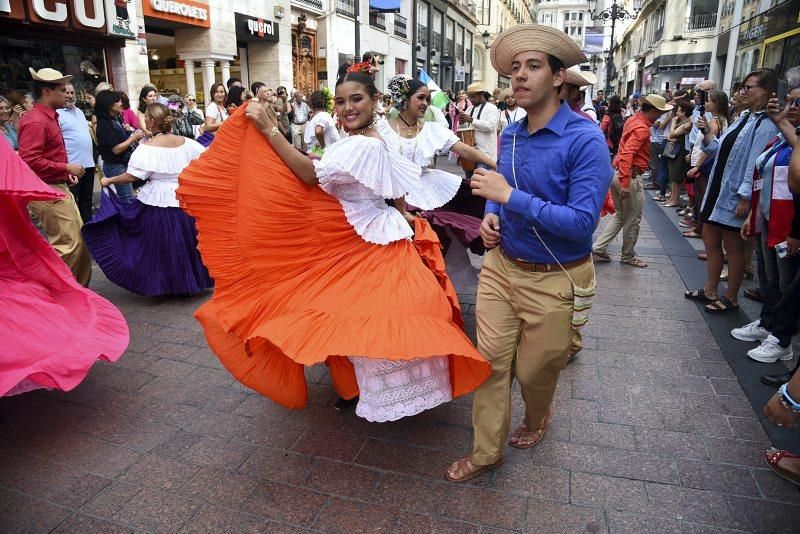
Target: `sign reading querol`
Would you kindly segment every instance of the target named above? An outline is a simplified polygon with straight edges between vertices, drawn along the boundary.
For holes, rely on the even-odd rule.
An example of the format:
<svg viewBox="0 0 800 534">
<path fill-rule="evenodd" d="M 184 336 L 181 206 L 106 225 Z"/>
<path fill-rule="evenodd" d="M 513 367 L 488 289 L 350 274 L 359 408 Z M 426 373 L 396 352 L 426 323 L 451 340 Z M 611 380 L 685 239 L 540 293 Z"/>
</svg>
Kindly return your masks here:
<svg viewBox="0 0 800 534">
<path fill-rule="evenodd" d="M 238 41 L 247 42 L 279 42 L 279 25 L 275 22 L 252 16 L 239 13 L 235 13 L 235 18 L 236 36 Z"/>
</svg>

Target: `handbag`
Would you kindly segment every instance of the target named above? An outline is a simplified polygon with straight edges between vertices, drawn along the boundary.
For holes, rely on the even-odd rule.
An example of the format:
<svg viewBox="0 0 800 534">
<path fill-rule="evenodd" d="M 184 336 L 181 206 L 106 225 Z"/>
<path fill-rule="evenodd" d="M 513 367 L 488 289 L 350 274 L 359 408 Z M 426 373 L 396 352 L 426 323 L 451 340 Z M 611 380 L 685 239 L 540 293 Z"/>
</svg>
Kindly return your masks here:
<svg viewBox="0 0 800 534">
<path fill-rule="evenodd" d="M 668 141 L 665 146 L 661 156 L 671 159 L 676 159 L 681 151 L 681 146 L 679 142 L 675 141 Z"/>
<path fill-rule="evenodd" d="M 209 132 L 205 131 L 195 140 L 203 146 L 206 147 L 210 146 L 214 139 L 214 133 Z"/>
</svg>

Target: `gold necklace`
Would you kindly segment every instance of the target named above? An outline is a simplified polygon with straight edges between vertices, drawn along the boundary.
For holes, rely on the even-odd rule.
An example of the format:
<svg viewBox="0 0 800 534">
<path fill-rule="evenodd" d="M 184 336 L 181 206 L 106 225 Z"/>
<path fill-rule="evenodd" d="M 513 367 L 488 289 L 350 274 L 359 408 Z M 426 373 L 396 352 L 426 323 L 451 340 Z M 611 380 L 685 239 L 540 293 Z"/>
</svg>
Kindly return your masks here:
<svg viewBox="0 0 800 534">
<path fill-rule="evenodd" d="M 419 124 L 419 120 L 418 118 L 414 124 L 410 124 L 401 116 L 403 115 L 398 115 L 398 117 L 406 126 L 406 135 L 405 133 L 406 138 L 410 139 L 415 137 L 414 129 L 416 128 L 416 134 L 419 134 L 420 130 Z M 399 133 L 399 124 L 398 126 L 398 135 Z"/>
<path fill-rule="evenodd" d="M 373 122 L 368 125 L 367 126 L 360 129 L 349 132 L 353 135 L 361 135 L 366 131 L 370 129 L 374 128 L 375 124 Z"/>
</svg>

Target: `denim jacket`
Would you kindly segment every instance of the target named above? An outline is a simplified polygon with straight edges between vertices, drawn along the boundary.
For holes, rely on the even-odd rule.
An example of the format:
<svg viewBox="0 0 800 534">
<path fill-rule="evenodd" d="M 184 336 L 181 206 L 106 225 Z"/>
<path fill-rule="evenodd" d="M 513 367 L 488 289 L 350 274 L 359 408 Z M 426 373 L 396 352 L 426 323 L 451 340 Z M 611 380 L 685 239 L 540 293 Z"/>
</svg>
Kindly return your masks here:
<svg viewBox="0 0 800 534">
<path fill-rule="evenodd" d="M 741 197 L 750 200 L 752 193 L 754 168 L 756 160 L 767 144 L 778 132 L 776 125 L 767 117 L 764 111 L 753 113 L 745 110 L 725 131 L 718 139 L 713 139 L 709 145 L 702 144 L 702 150 L 710 157 L 716 158 L 711 173 L 713 178 L 718 163 L 716 155 L 724 139 L 745 120 L 746 124 L 739 134 L 729 154 L 723 170 L 719 196 L 709 218 L 713 222 L 740 228 L 746 217 L 736 218 L 735 209 Z M 711 188 L 707 187 L 703 203 L 704 209 Z"/>
</svg>

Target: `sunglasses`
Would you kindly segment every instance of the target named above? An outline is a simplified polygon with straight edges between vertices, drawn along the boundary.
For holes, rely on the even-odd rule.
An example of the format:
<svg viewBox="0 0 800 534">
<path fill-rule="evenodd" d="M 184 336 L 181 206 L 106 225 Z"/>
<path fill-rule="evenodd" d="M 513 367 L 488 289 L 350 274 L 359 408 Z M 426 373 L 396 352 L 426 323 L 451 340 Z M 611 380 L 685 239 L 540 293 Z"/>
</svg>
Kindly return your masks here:
<svg viewBox="0 0 800 534">
<path fill-rule="evenodd" d="M 787 105 L 790 107 L 800 107 L 800 98 L 797 98 L 793 99 L 787 100 Z"/>
<path fill-rule="evenodd" d="M 753 89 L 763 87 L 759 85 L 748 85 L 746 84 L 741 86 L 741 92 L 746 93 Z"/>
<path fill-rule="evenodd" d="M 191 98 L 186 100 L 190 102 L 195 102 L 195 99 Z"/>
</svg>

